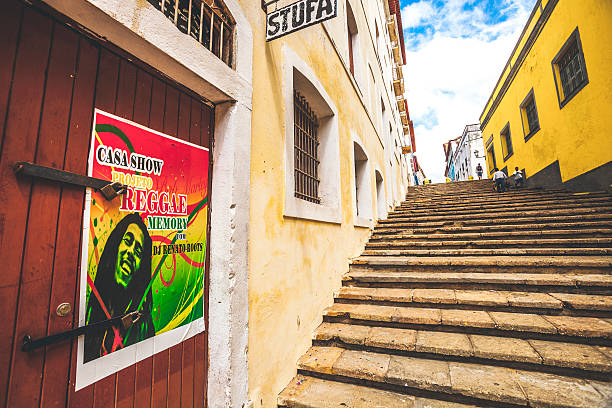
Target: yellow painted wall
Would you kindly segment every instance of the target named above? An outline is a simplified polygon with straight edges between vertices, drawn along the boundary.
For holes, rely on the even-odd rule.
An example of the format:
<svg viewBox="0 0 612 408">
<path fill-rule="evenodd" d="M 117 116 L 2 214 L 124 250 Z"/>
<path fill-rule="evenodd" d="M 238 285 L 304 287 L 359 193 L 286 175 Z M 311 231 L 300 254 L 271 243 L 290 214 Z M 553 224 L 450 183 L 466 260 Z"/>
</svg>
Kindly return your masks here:
<svg viewBox="0 0 612 408">
<path fill-rule="evenodd" d="M 368 114 L 329 38 L 320 24 L 271 42 L 265 42 L 265 16 L 258 1 L 239 0 L 253 29 L 253 109 L 252 120 L 249 273 L 249 338 L 248 351 L 249 397 L 256 407 L 276 407 L 276 397 L 296 373 L 296 361 L 311 346 L 312 333 L 321 321 L 323 309 L 333 303 L 333 291 L 341 287 L 341 277 L 348 269 L 349 258 L 359 256 L 371 232 L 368 228 L 354 227 L 354 196 L 352 181 L 355 177 L 352 160 L 353 144 L 350 132 L 358 134 L 369 156 L 372 197 L 372 215 L 376 216 L 375 168 L 386 170 L 383 147 L 376 132 L 377 117 L 375 112 Z M 338 109 L 340 154 L 342 225 L 284 217 L 283 212 L 285 192 L 285 176 L 284 170 L 285 106 L 282 89 L 283 73 L 283 43 L 289 47 L 310 66 Z M 340 54 L 346 53 L 346 33 L 343 1 L 339 1 L 339 16 L 328 23 L 333 41 L 337 42 Z M 368 76 L 367 61 L 375 61 L 368 32 L 360 31 L 364 79 Z M 358 21 L 365 18 L 360 2 L 353 1 L 355 16 Z M 368 87 L 366 81 L 361 98 L 368 101 Z M 388 201 L 391 193 L 387 191 Z"/>
<path fill-rule="evenodd" d="M 510 173 L 514 172 L 514 167 L 525 168 L 528 178 L 558 159 L 563 182 L 567 181 L 612 160 L 612 99 L 610 95 L 612 88 L 612 1 L 603 0 L 560 0 L 533 46 L 494 114 L 482 130 L 484 141 L 492 134 L 498 168 L 508 167 Z M 559 105 L 551 63 L 577 26 L 579 30 L 589 83 L 561 109 Z M 525 142 L 519 106 L 533 87 L 540 125 L 540 130 Z M 500 132 L 509 121 L 514 154 L 507 160 L 503 160 Z M 495 95 L 488 104 L 480 119 L 482 124 Z M 541 13 L 537 9 L 534 19 Z M 516 54 L 523 48 L 517 47 Z"/>
</svg>

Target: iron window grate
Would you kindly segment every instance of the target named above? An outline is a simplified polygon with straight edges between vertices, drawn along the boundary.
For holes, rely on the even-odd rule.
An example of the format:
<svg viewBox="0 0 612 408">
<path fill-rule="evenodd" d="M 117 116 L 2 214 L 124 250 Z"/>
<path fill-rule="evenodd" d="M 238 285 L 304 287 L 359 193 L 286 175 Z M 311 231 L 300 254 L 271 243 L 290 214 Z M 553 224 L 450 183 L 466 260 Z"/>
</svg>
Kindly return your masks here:
<svg viewBox="0 0 612 408">
<path fill-rule="evenodd" d="M 525 107 L 525 113 L 527 118 L 527 122 L 530 135 L 539 129 L 539 121 L 536 108 L 535 101 L 532 97 Z"/>
<path fill-rule="evenodd" d="M 582 59 L 576 41 L 573 42 L 564 53 L 559 60 L 558 65 L 562 87 L 563 87 L 563 93 L 566 97 L 571 95 L 585 82 L 584 70 L 582 64 Z"/>
<path fill-rule="evenodd" d="M 148 0 L 148 2 L 163 13 L 182 32 L 192 37 L 225 63 L 231 67 L 233 63 L 233 40 L 234 22 L 218 0 Z"/>
<path fill-rule="evenodd" d="M 318 148 L 319 144 L 317 132 L 319 124 L 317 116 L 311 108 L 306 99 L 296 91 L 294 91 L 294 165 L 295 187 L 295 197 L 301 199 L 318 204 L 320 203 L 319 190 L 318 166 L 320 162 L 318 158 Z"/>
</svg>

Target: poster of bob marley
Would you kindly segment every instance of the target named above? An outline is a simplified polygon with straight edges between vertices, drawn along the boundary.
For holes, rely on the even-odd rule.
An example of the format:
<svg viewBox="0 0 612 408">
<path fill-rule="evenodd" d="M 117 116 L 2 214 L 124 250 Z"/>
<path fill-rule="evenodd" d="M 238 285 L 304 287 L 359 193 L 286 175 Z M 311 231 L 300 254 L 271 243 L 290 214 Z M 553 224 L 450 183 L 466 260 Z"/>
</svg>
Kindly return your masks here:
<svg viewBox="0 0 612 408">
<path fill-rule="evenodd" d="M 96 109 L 90 148 L 88 176 L 123 185 L 125 192 L 108 201 L 100 191 L 88 189 L 85 204 L 81 268 L 80 325 L 89 325 L 134 312 L 133 323 L 127 329 L 120 323 L 103 329 L 91 330 L 79 339 L 79 359 L 77 367 L 77 389 L 180 342 L 204 329 L 203 307 L 208 215 L 207 211 L 209 155 L 208 149 L 164 134 Z"/>
</svg>

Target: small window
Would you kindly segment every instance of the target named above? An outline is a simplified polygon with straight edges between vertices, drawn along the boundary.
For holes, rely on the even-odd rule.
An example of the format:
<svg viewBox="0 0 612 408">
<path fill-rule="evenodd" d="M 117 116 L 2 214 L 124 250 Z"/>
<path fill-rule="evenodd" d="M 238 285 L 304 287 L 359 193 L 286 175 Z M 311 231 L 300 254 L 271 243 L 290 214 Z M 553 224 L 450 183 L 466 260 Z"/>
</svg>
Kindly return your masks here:
<svg viewBox="0 0 612 408">
<path fill-rule="evenodd" d="M 355 55 L 358 51 L 359 46 L 358 39 L 358 31 L 357 24 L 351 7 L 348 1 L 346 2 L 347 14 L 347 22 L 348 40 L 349 62 L 349 66 L 351 74 L 355 75 Z"/>
<path fill-rule="evenodd" d="M 493 144 L 491 144 L 487 150 L 487 162 L 489 173 L 490 174 L 492 174 L 497 166 L 496 163 L 495 154 Z"/>
<path fill-rule="evenodd" d="M 318 152 L 319 141 L 317 135 L 318 123 L 318 119 L 314 112 L 304 97 L 298 92 L 294 90 L 294 160 L 295 182 L 295 197 L 304 200 L 319 204 L 320 203 L 318 169 L 319 165 Z"/>
<path fill-rule="evenodd" d="M 582 88 L 588 84 L 588 79 L 585 62 L 578 29 L 576 28 L 552 62 L 559 103 L 561 108 L 575 96 Z"/>
<path fill-rule="evenodd" d="M 231 68 L 233 64 L 233 35 L 235 23 L 225 6 L 218 0 L 148 0 L 148 2 L 163 13 L 183 33 L 190 36 L 200 43 Z"/>
<path fill-rule="evenodd" d="M 537 110 L 533 89 L 532 89 L 521 104 L 520 106 L 521 118 L 525 140 L 526 141 L 537 132 L 540 128 L 539 120 Z"/>
<path fill-rule="evenodd" d="M 372 203 L 370 177 L 368 158 L 362 147 L 357 142 L 353 142 L 355 181 L 355 202 L 356 216 L 366 222 L 359 223 L 356 219 L 356 223 L 362 226 L 370 226 L 370 221 L 372 217 Z"/>
<path fill-rule="evenodd" d="M 513 154 L 513 150 L 510 129 L 508 122 L 500 133 L 501 144 L 502 148 L 502 155 L 505 161 Z"/>
</svg>

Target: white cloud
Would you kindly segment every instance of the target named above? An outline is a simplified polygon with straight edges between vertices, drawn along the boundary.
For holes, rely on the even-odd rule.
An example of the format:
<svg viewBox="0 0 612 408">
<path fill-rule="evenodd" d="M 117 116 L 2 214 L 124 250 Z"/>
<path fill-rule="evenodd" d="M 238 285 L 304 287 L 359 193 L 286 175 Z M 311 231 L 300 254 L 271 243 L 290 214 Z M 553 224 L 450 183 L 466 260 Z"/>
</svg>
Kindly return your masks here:
<svg viewBox="0 0 612 408">
<path fill-rule="evenodd" d="M 431 34 L 425 32 L 418 37 L 409 38 L 406 31 L 406 63 L 404 74 L 411 117 L 414 121 L 418 160 L 428 178 L 435 182 L 444 181 L 444 156 L 442 144 L 460 135 L 467 124 L 478 123 L 481 112 L 518 38 L 531 10 L 533 0 L 504 0 L 498 13 L 508 13 L 509 17 L 504 21 L 487 25 L 487 16 L 479 6 L 467 11 L 463 6 L 466 0 L 448 0 L 442 8 L 435 9 L 429 1 L 422 1 L 402 8 L 402 19 L 406 16 L 408 24 L 402 20 L 405 29 L 411 25 L 425 24 L 433 28 Z M 428 15 L 427 7 L 435 11 Z"/>
<path fill-rule="evenodd" d="M 424 1 L 420 1 L 420 2 L 409 5 L 401 9 L 401 16 L 403 27 L 416 26 L 423 22 L 427 21 L 435 14 L 435 10 L 429 2 Z"/>
</svg>

